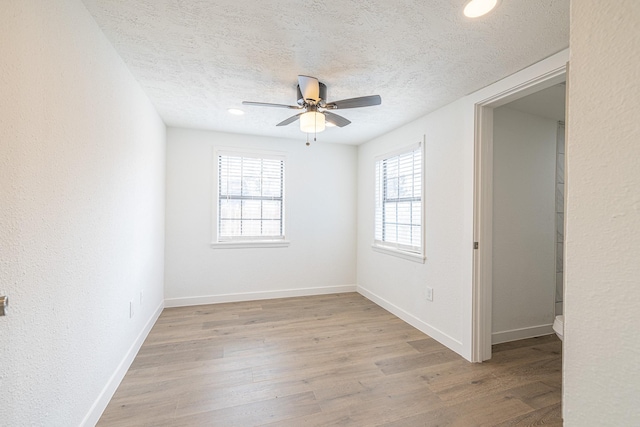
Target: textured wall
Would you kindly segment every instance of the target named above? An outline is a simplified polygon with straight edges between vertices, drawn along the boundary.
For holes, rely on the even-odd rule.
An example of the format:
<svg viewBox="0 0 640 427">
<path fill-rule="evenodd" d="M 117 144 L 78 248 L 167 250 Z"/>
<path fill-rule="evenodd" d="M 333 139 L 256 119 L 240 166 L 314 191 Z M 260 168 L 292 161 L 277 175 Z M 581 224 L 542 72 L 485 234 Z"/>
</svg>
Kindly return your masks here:
<svg viewBox="0 0 640 427">
<path fill-rule="evenodd" d="M 563 406 L 565 426 L 640 426 L 640 407 L 638 403 L 640 376 L 640 175 L 638 160 L 640 156 L 640 58 L 638 54 L 640 43 L 640 3 L 635 0 L 622 0 L 614 2 L 585 0 L 572 2 L 571 21 L 571 59 L 569 79 L 567 160 L 567 180 L 565 285 L 564 398 Z"/>
<path fill-rule="evenodd" d="M 552 332 L 551 326 L 554 320 L 555 270 L 555 178 L 557 121 L 511 109 L 508 104 L 494 110 L 493 167 L 493 244 L 492 331 L 494 343 L 520 339 Z"/>
<path fill-rule="evenodd" d="M 307 148 L 301 132 L 299 140 L 290 140 L 213 132 L 169 128 L 167 138 L 166 271 L 165 294 L 169 306 L 230 300 L 263 298 L 272 295 L 280 296 L 302 293 L 322 292 L 322 288 L 350 285 L 353 291 L 356 282 L 355 271 L 355 230 L 357 148 L 345 145 L 313 143 Z M 286 237 L 292 244 L 284 248 L 212 248 L 212 202 L 216 192 L 212 189 L 214 147 L 222 147 L 281 152 L 287 155 L 285 175 Z"/>
<path fill-rule="evenodd" d="M 77 426 L 86 417 L 123 358 L 162 302 L 163 263 L 164 151 L 165 128 L 150 103 L 80 1 L 5 0 L 0 4 L 0 261 L 0 295 L 10 296 L 10 309 L 6 317 L 0 317 L 0 424 L 8 426 L 34 425 L 55 426 Z M 136 316 L 128 319 L 130 299 L 135 301 Z M 139 305 L 139 292 L 144 290 L 144 303 Z"/>
</svg>

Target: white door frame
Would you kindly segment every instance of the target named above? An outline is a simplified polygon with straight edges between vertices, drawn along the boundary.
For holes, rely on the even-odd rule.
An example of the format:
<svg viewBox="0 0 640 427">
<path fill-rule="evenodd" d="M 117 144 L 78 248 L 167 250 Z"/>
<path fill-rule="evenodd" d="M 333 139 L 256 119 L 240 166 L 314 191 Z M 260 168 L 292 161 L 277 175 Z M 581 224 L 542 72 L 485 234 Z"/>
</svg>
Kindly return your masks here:
<svg viewBox="0 0 640 427">
<path fill-rule="evenodd" d="M 474 244 L 477 243 L 473 258 L 473 283 L 472 304 L 473 308 L 472 359 L 475 363 L 491 359 L 492 308 L 492 289 L 493 201 L 493 109 L 533 93 L 550 87 L 566 80 L 567 64 L 481 101 L 475 104 L 474 133 Z"/>
</svg>

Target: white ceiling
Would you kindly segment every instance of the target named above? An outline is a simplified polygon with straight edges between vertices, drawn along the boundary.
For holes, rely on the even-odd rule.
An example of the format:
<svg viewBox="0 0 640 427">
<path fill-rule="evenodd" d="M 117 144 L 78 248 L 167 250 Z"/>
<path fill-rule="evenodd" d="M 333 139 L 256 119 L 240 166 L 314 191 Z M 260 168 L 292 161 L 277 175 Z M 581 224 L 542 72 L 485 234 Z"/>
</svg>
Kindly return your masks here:
<svg viewBox="0 0 640 427">
<path fill-rule="evenodd" d="M 82 0 L 148 95 L 167 125 L 305 140 L 296 123 L 282 128 L 274 125 L 292 115 L 293 110 L 242 106 L 243 100 L 295 105 L 297 74 L 313 75 L 328 86 L 328 101 L 377 94 L 382 96 L 382 106 L 335 111 L 354 122 L 345 128 L 329 128 L 318 136 L 318 142 L 358 144 L 389 131 L 568 47 L 569 41 L 569 0 L 503 0 L 493 13 L 477 20 L 469 20 L 461 14 L 466 0 L 270 0 Z M 246 111 L 245 116 L 232 116 L 226 110 L 233 107 Z"/>
<path fill-rule="evenodd" d="M 566 86 L 564 83 L 555 85 L 511 102 L 505 105 L 505 107 L 512 108 L 520 111 L 539 116 L 559 121 L 565 121 L 566 97 Z"/>
</svg>

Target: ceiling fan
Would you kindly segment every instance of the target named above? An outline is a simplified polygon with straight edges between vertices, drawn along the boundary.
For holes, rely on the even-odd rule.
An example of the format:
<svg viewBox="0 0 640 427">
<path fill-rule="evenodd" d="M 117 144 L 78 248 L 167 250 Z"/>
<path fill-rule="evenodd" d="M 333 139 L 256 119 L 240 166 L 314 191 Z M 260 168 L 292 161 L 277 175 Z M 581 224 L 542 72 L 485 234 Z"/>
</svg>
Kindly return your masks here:
<svg viewBox="0 0 640 427">
<path fill-rule="evenodd" d="M 353 98 L 331 102 L 326 101 L 327 86 L 314 77 L 299 75 L 297 89 L 297 105 L 291 105 L 244 101 L 244 105 L 262 106 L 302 110 L 299 113 L 277 124 L 277 126 L 286 126 L 300 119 L 300 127 L 303 132 L 310 133 L 322 132 L 327 124 L 343 127 L 352 123 L 347 119 L 330 111 L 333 110 L 366 107 L 381 104 L 381 96 L 375 95 Z"/>
</svg>

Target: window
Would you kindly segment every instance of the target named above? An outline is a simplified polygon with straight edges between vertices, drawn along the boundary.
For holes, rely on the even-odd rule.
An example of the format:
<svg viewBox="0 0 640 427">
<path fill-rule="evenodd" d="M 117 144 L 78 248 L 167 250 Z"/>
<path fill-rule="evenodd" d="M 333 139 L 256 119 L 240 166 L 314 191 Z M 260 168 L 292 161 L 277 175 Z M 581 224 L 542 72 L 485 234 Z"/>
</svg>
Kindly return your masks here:
<svg viewBox="0 0 640 427">
<path fill-rule="evenodd" d="M 217 243 L 250 243 L 246 246 L 278 246 L 277 242 L 284 243 L 284 178 L 285 160 L 284 156 L 241 153 L 218 151 L 216 155 L 217 161 Z M 266 243 L 262 245 L 251 245 L 252 241 Z"/>
<path fill-rule="evenodd" d="M 403 254 L 423 261 L 422 194 L 422 144 L 418 144 L 378 158 L 375 164 L 375 225 L 374 248 L 381 249 L 396 254 Z"/>
</svg>

